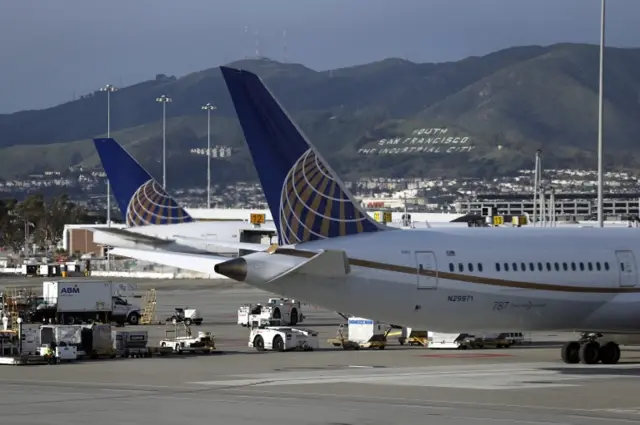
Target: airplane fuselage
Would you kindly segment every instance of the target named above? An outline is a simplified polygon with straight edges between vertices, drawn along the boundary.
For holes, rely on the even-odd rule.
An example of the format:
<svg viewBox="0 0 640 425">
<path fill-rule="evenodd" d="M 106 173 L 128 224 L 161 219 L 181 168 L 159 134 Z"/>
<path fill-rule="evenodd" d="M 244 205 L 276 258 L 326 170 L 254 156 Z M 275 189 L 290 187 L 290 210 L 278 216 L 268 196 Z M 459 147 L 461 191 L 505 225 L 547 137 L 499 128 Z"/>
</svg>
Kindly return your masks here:
<svg viewBox="0 0 640 425">
<path fill-rule="evenodd" d="M 588 330 L 594 332 L 640 332 L 640 287 L 637 274 L 636 258 L 640 253 L 640 231 L 633 229 L 511 229 L 471 228 L 440 231 L 388 231 L 310 242 L 296 246 L 293 255 L 256 253 L 245 257 L 248 262 L 250 275 L 247 282 L 271 291 L 335 309 L 396 324 L 445 332 L 486 330 Z M 315 251 L 319 249 L 345 250 L 352 270 L 343 278 L 292 275 L 269 283 L 261 283 L 260 274 L 267 270 L 254 264 L 261 259 L 290 265 L 307 261 L 306 249 Z"/>
</svg>

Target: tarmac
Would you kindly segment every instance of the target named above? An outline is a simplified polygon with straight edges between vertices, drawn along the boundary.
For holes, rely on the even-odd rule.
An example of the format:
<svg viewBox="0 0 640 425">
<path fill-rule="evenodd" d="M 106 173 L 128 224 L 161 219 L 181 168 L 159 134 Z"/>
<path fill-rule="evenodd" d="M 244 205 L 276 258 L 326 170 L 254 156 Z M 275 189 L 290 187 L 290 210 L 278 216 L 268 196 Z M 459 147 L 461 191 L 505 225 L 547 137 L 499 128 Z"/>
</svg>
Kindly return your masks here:
<svg viewBox="0 0 640 425">
<path fill-rule="evenodd" d="M 334 313 L 310 306 L 302 306 L 306 319 L 302 326 L 320 331 L 322 349 L 312 352 L 258 352 L 247 347 L 249 330 L 236 324 L 236 309 L 243 303 L 265 301 L 270 295 L 247 286 L 225 281 L 199 281 L 139 282 L 139 288 L 156 287 L 158 296 L 158 319 L 168 317 L 175 307 L 196 307 L 205 319 L 202 326 L 192 326 L 193 331 L 206 330 L 214 333 L 221 355 L 187 355 L 146 359 L 123 359 L 82 362 L 55 366 L 0 367 L 0 404 L 5 406 L 5 422 L 12 424 L 90 423 L 94 425 L 204 423 L 242 425 L 248 424 L 277 425 L 371 425 L 394 424 L 410 425 L 515 424 L 595 424 L 640 423 L 640 383 L 640 348 L 624 346 L 621 363 L 613 366 L 566 365 L 560 361 L 560 343 L 571 338 L 570 334 L 533 334 L 534 344 L 517 348 L 456 351 L 400 346 L 393 337 L 385 350 L 344 351 L 325 344 L 344 320 Z M 164 325 L 139 327 L 149 330 L 152 345 L 164 335 Z M 23 286 L 24 278 L 13 283 L 3 279 L 0 285 Z"/>
</svg>

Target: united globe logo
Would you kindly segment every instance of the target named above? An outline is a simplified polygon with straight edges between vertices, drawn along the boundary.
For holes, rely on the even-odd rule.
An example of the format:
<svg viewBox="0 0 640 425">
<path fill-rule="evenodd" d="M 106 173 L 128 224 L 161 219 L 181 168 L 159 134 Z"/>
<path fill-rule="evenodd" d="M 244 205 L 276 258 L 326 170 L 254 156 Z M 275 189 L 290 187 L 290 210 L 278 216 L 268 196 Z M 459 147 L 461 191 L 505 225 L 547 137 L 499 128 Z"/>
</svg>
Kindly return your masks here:
<svg viewBox="0 0 640 425">
<path fill-rule="evenodd" d="M 155 180 L 151 179 L 137 189 L 131 199 L 127 208 L 126 222 L 127 226 L 140 226 L 154 224 L 174 224 L 188 222 L 193 220 L 185 212 L 167 193 Z"/>
<path fill-rule="evenodd" d="M 281 194 L 280 204 L 279 233 L 283 244 L 292 244 L 362 232 L 367 218 L 361 211 L 356 208 L 322 161 L 310 148 L 298 159 L 285 178 Z"/>
</svg>

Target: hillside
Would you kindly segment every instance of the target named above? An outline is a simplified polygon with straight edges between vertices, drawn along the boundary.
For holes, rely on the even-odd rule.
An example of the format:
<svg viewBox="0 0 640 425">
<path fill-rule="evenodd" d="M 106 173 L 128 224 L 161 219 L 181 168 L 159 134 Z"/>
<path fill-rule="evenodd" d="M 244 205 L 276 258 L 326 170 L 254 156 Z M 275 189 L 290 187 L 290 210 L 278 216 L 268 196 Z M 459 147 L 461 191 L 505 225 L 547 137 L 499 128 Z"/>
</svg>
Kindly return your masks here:
<svg viewBox="0 0 640 425">
<path fill-rule="evenodd" d="M 518 47 L 450 63 L 420 64 L 393 58 L 354 67 L 318 72 L 298 64 L 284 64 L 266 59 L 246 60 L 229 64 L 256 72 L 262 77 L 336 170 L 349 179 L 362 175 L 393 176 L 455 176 L 508 174 L 521 167 L 530 167 L 535 149 L 543 148 L 546 166 L 594 167 L 597 136 L 598 46 L 559 43 L 548 47 L 532 46 Z M 130 149 L 151 172 L 160 173 L 161 106 L 153 101 L 164 93 L 174 100 L 167 106 L 168 179 L 172 187 L 205 181 L 205 157 L 189 154 L 190 149 L 206 147 L 206 115 L 199 107 L 210 100 L 219 107 L 212 116 L 212 144 L 232 147 L 232 157 L 215 159 L 213 173 L 216 180 L 254 179 L 255 173 L 218 67 L 176 78 L 158 75 L 155 79 L 124 88 L 112 95 L 112 135 Z M 106 133 L 106 94 L 97 92 L 49 109 L 0 115 L 0 178 L 11 178 L 42 170 L 63 170 L 72 165 L 97 166 L 98 160 L 90 140 Z M 640 159 L 635 149 L 640 133 L 640 49 L 610 49 L 606 51 L 605 84 L 605 111 L 606 163 L 608 167 L 640 169 Z"/>
</svg>

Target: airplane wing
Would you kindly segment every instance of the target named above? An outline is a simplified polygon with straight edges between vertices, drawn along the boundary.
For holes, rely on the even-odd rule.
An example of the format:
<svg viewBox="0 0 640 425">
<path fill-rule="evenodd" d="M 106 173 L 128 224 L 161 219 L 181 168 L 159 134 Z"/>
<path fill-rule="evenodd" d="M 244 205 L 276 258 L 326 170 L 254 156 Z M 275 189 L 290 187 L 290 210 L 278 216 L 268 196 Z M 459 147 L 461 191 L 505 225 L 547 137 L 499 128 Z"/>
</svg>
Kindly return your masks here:
<svg viewBox="0 0 640 425">
<path fill-rule="evenodd" d="M 240 242 L 228 241 L 173 235 L 171 239 L 165 239 L 117 228 L 89 228 L 94 232 L 100 232 L 120 238 L 129 241 L 148 245 L 156 247 L 160 247 L 174 243 L 181 243 L 187 246 L 206 251 L 215 251 L 210 248 L 220 248 L 235 249 L 249 251 L 265 251 L 272 246 L 268 244 L 259 244 Z"/>
<path fill-rule="evenodd" d="M 177 253 L 169 251 L 164 251 L 122 248 L 113 248 L 110 252 L 111 254 L 159 264 L 183 269 L 208 274 L 215 274 L 214 269 L 215 265 L 231 259 L 226 257 L 202 254 Z"/>
<path fill-rule="evenodd" d="M 173 237 L 176 242 L 191 246 L 195 248 L 206 250 L 210 247 L 214 247 L 252 251 L 256 252 L 268 250 L 272 245 L 241 242 L 227 241 L 212 239 L 208 239 L 182 236 L 178 235 L 173 235 Z"/>
<path fill-rule="evenodd" d="M 158 246 L 167 245 L 173 243 L 173 241 L 139 233 L 131 232 L 125 229 L 113 228 L 104 228 L 89 228 L 90 231 L 95 232 L 101 232 L 110 235 L 115 236 L 132 242 L 148 244 L 149 245 Z"/>
</svg>

